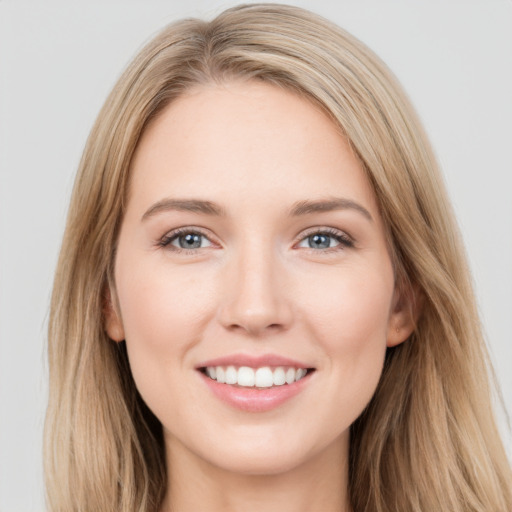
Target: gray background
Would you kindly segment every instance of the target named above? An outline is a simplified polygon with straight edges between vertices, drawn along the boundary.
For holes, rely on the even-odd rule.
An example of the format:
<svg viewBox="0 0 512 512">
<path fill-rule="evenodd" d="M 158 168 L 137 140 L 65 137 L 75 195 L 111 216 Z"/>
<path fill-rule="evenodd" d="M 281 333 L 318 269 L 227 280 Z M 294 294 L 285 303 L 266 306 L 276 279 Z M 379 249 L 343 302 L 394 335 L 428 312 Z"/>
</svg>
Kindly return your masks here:
<svg viewBox="0 0 512 512">
<path fill-rule="evenodd" d="M 41 438 L 47 389 L 46 384 L 45 340 L 50 291 L 73 178 L 89 130 L 107 94 L 129 59 L 153 34 L 171 20 L 187 16 L 210 17 L 236 2 L 188 0 L 58 1 L 0 0 L 0 512 L 38 511 L 43 509 Z M 512 410 L 512 236 L 512 4 L 511 0 L 358 1 L 298 0 L 294 3 L 325 15 L 363 40 L 383 58 L 403 83 L 424 122 L 442 166 L 468 250 L 479 303 L 493 359 L 508 411 Z M 502 415 L 500 422 L 510 454 L 512 443 Z"/>
</svg>

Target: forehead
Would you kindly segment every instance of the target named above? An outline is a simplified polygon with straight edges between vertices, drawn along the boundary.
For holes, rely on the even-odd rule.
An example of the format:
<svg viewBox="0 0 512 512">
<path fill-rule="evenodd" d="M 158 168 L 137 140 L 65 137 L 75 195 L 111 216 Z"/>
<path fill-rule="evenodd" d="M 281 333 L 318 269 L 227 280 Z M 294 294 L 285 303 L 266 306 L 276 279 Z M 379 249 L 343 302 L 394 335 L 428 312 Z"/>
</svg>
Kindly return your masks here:
<svg viewBox="0 0 512 512">
<path fill-rule="evenodd" d="M 156 120 L 147 128 L 140 141 L 132 163 L 131 201 L 147 204 L 167 195 L 192 197 L 207 195 L 211 199 L 234 204 L 244 197 L 262 207 L 319 196 L 349 194 L 353 200 L 362 201 L 377 214 L 374 196 L 360 162 L 338 128 L 319 107 L 291 92 L 262 82 L 233 82 L 220 85 L 197 86 L 165 108 Z"/>
</svg>

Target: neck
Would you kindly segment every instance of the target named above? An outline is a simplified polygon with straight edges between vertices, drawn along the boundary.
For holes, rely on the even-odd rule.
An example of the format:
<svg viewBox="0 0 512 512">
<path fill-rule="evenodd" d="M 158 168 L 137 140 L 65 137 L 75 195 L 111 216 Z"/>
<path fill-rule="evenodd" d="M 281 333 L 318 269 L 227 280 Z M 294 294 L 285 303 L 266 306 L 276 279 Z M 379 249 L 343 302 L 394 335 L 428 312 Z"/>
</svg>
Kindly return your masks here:
<svg viewBox="0 0 512 512">
<path fill-rule="evenodd" d="M 348 483 L 348 438 L 338 439 L 304 462 L 300 462 L 293 468 L 274 474 L 250 474 L 236 473 L 214 465 L 190 451 L 175 438 L 167 443 L 168 491 L 161 512 L 195 512 L 199 510 L 206 512 L 262 512 L 309 512 L 313 510 L 320 510 L 324 512 L 349 512 L 347 491 Z"/>
</svg>

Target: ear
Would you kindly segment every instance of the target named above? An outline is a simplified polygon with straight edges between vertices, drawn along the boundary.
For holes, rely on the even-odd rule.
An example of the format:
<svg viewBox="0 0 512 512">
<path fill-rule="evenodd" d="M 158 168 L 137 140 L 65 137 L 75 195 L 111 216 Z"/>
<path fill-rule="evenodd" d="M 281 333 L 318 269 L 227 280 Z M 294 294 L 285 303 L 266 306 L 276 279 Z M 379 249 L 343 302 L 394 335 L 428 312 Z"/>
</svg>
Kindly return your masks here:
<svg viewBox="0 0 512 512">
<path fill-rule="evenodd" d="M 124 341 L 125 337 L 124 329 L 119 311 L 118 303 L 116 295 L 111 291 L 110 287 L 106 287 L 106 290 L 104 294 L 104 305 L 103 305 L 105 324 L 105 329 L 109 337 L 116 342 Z"/>
<path fill-rule="evenodd" d="M 393 347 L 398 345 L 407 340 L 416 328 L 417 323 L 422 307 L 422 294 L 418 287 L 410 284 L 403 287 L 396 286 L 393 298 L 392 308 L 388 324 L 387 343 L 387 347 Z"/>
</svg>

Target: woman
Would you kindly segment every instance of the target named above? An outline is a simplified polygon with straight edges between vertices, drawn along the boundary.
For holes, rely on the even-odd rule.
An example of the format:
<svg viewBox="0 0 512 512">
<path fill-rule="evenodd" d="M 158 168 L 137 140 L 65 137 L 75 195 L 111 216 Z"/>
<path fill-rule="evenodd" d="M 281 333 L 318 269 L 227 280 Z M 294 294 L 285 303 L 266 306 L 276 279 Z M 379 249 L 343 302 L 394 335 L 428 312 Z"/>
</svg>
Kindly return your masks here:
<svg viewBox="0 0 512 512">
<path fill-rule="evenodd" d="M 208 23 L 190 19 L 170 25 L 137 56 L 112 91 L 91 133 L 77 176 L 54 289 L 49 337 L 50 395 L 46 426 L 46 468 L 50 510 L 155 511 L 220 510 L 431 511 L 504 511 L 512 509 L 510 469 L 493 418 L 487 373 L 488 364 L 466 264 L 449 204 L 428 142 L 401 89 L 385 66 L 360 42 L 323 19 L 297 8 L 270 4 L 234 7 Z"/>
</svg>

